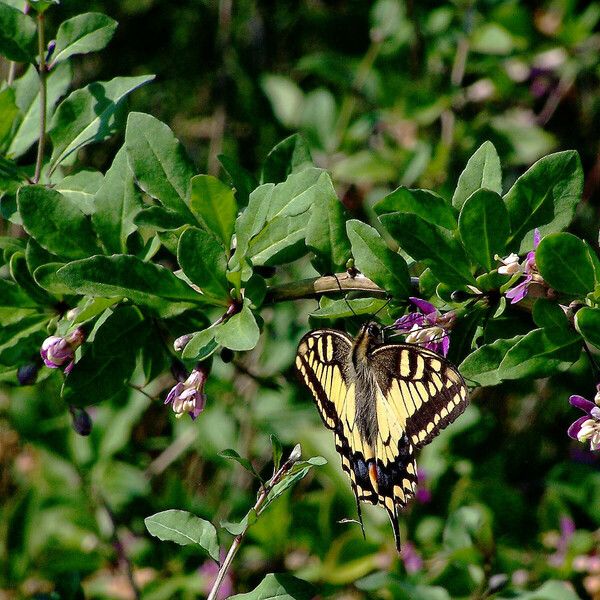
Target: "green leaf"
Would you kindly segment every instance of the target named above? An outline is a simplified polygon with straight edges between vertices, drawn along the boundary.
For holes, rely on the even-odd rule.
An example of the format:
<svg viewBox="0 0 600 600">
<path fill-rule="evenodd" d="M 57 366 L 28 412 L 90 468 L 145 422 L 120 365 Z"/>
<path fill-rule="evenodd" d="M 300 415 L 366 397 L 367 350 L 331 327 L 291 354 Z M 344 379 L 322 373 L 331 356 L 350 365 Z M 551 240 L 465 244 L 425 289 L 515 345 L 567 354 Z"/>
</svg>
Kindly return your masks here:
<svg viewBox="0 0 600 600">
<path fill-rule="evenodd" d="M 198 303 L 202 303 L 202 297 L 183 281 L 177 277 L 167 268 L 157 264 L 149 263 L 130 255 L 114 255 L 109 257 L 98 256 L 69 263 L 57 271 L 58 280 L 72 292 L 97 297 L 125 297 L 138 304 L 159 308 L 163 305 L 163 300 Z"/>
<path fill-rule="evenodd" d="M 312 600 L 317 594 L 316 589 L 309 583 L 287 574 L 268 574 L 263 580 L 253 591 L 241 594 L 230 596 L 230 600 Z"/>
<path fill-rule="evenodd" d="M 509 251 L 518 249 L 521 254 L 533 248 L 533 229 L 538 227 L 542 236 L 562 230 L 571 222 L 583 189 L 583 173 L 580 160 L 576 151 L 566 151 L 549 155 L 539 160 L 518 179 L 504 197 L 509 214 L 512 232 L 508 242 Z"/>
<path fill-rule="evenodd" d="M 502 177 L 500 161 L 496 150 L 492 142 L 486 141 L 479 147 L 469 160 L 464 170 L 459 177 L 458 183 L 452 199 L 452 204 L 456 209 L 460 210 L 468 197 L 478 190 L 483 188 L 501 194 L 502 192 Z"/>
<path fill-rule="evenodd" d="M 494 256 L 498 254 L 503 257 L 506 246 L 506 242 L 510 233 L 510 227 L 508 213 L 500 195 L 493 191 L 485 189 L 480 189 L 467 198 L 463 203 L 458 222 L 460 235 L 464 246 L 470 256 L 481 266 L 489 271 L 493 269 L 496 263 Z"/>
<path fill-rule="evenodd" d="M 16 252 L 11 256 L 9 265 L 10 269 L 10 274 L 17 284 L 32 298 L 42 304 L 54 304 L 55 300 L 42 288 L 36 283 L 28 268 L 24 252 Z"/>
<path fill-rule="evenodd" d="M 315 318 L 337 319 L 342 318 L 350 318 L 356 315 L 373 315 L 383 308 L 389 302 L 383 299 L 374 298 L 337 299 L 333 300 L 323 295 L 319 302 L 319 308 L 311 312 L 310 315 Z"/>
<path fill-rule="evenodd" d="M 36 50 L 37 29 L 33 20 L 18 9 L 11 7 L 4 3 L 0 2 L 0 54 L 11 60 L 18 62 L 35 62 Z"/>
<path fill-rule="evenodd" d="M 210 356 L 216 349 L 219 346 L 215 340 L 216 331 L 221 327 L 221 324 L 217 324 L 201 331 L 195 333 L 183 350 L 182 357 L 185 360 L 190 360 L 199 361 L 204 360 Z"/>
<path fill-rule="evenodd" d="M 35 308 L 39 305 L 30 297 L 17 285 L 4 279 L 0 279 L 0 307 L 19 308 Z"/>
<path fill-rule="evenodd" d="M 249 300 L 245 298 L 242 310 L 225 321 L 216 332 L 215 337 L 218 344 L 235 351 L 245 351 L 253 349 L 256 345 L 260 335 L 260 331 L 253 314 L 249 307 Z"/>
<path fill-rule="evenodd" d="M 326 273 L 331 273 L 344 269 L 350 254 L 350 245 L 345 227 L 346 213 L 342 204 L 338 198 L 328 173 L 323 172 L 310 192 L 316 196 L 312 204 L 312 208 L 306 231 L 306 245 L 314 251 L 318 259 L 321 272 Z"/>
<path fill-rule="evenodd" d="M 43 248 L 55 254 L 73 259 L 83 258 L 100 252 L 100 248 L 90 220 L 74 202 L 57 191 L 40 185 L 28 185 L 20 188 L 17 198 L 18 207 L 22 218 L 24 228 Z"/>
<path fill-rule="evenodd" d="M 96 356 L 93 348 L 86 348 L 82 356 L 65 379 L 61 392 L 62 399 L 68 404 L 81 407 L 97 404 L 108 400 L 122 392 L 125 385 L 132 376 L 136 365 L 136 359 L 135 354 L 138 348 L 132 345 L 132 340 L 128 340 L 127 348 L 131 351 L 114 357 Z"/>
<path fill-rule="evenodd" d="M 157 513 L 144 519 L 144 523 L 150 534 L 164 541 L 171 541 L 181 545 L 197 545 L 204 549 L 213 560 L 219 563 L 219 548 L 216 529 L 210 522 L 200 518 L 186 511 L 172 509 Z"/>
<path fill-rule="evenodd" d="M 57 183 L 54 188 L 80 208 L 83 213 L 87 215 L 92 215 L 95 210 L 94 196 L 103 183 L 104 177 L 101 172 L 90 170 L 85 170 L 66 176 Z"/>
<path fill-rule="evenodd" d="M 329 176 L 324 170 L 310 167 L 298 173 L 293 173 L 283 182 L 275 186 L 271 195 L 265 220 L 268 223 L 277 217 L 296 216 L 304 213 L 313 206 L 323 192 Z"/>
<path fill-rule="evenodd" d="M 262 481 L 262 479 L 258 473 L 257 473 L 252 464 L 249 460 L 239 455 L 235 450 L 231 449 L 225 449 L 219 453 L 219 457 L 220 456 L 229 460 L 232 460 L 238 463 L 255 477 Z"/>
<path fill-rule="evenodd" d="M 24 75 L 15 82 L 16 102 L 23 116 L 18 125 L 8 150 L 8 156 L 20 157 L 39 139 L 40 123 L 40 100 L 39 79 L 36 68 L 32 65 L 27 70 Z M 58 101 L 66 92 L 71 82 L 72 74 L 69 63 L 63 63 L 51 71 L 46 78 L 47 94 L 47 120 L 51 121 L 54 111 L 54 107 Z"/>
<path fill-rule="evenodd" d="M 192 215 L 187 205 L 190 189 L 190 182 L 194 172 L 194 168 L 183 147 L 168 126 L 150 115 L 142 113 L 133 112 L 128 116 L 125 138 L 125 143 L 130 165 L 139 186 L 149 195 L 157 199 L 166 207 L 185 216 L 190 223 L 196 224 L 196 220 Z"/>
<path fill-rule="evenodd" d="M 499 339 L 490 344 L 483 345 L 468 356 L 465 359 L 459 366 L 459 370 L 467 382 L 476 384 L 482 386 L 493 386 L 501 383 L 502 379 L 498 373 L 498 369 L 507 352 L 519 342 L 523 337 L 521 334 L 510 339 Z"/>
<path fill-rule="evenodd" d="M 270 439 L 272 447 L 273 459 L 273 473 L 275 473 L 279 470 L 283 453 L 282 445 L 278 438 L 274 434 L 270 434 Z"/>
<path fill-rule="evenodd" d="M 600 309 L 598 308 L 583 307 L 575 313 L 575 325 L 577 329 L 581 334 L 585 340 L 600 349 Z"/>
<path fill-rule="evenodd" d="M 542 239 L 535 253 L 537 266 L 541 276 L 552 287 L 561 292 L 576 295 L 585 295 L 593 290 L 595 285 L 595 277 L 594 266 L 586 245 L 581 239 L 569 233 L 557 233 L 546 236 Z"/>
<path fill-rule="evenodd" d="M 358 220 L 350 220 L 346 225 L 352 248 L 352 253 L 357 267 L 363 274 L 389 293 L 396 299 L 406 298 L 411 295 L 412 290 L 410 277 L 406 261 L 396 252 L 392 251 L 374 228 Z"/>
<path fill-rule="evenodd" d="M 502 380 L 509 379 L 519 379 L 544 377 L 553 374 L 562 363 L 573 363 L 578 359 L 581 351 L 581 337 L 574 331 L 569 331 L 562 328 L 533 329 L 508 351 L 498 368 L 498 375 Z"/>
<path fill-rule="evenodd" d="M 312 158 L 307 144 L 303 138 L 298 134 L 293 134 L 276 145 L 269 153 L 263 166 L 261 177 L 261 184 L 272 182 L 277 183 L 284 181 L 290 174 L 301 171 L 308 166 L 312 166 Z"/>
<path fill-rule="evenodd" d="M 252 525 L 257 522 L 258 518 L 256 511 L 252 508 L 243 518 L 240 522 L 233 522 L 221 521 L 219 525 L 231 534 L 235 536 L 239 535 L 243 533 Z"/>
<path fill-rule="evenodd" d="M 429 223 L 452 230 L 456 228 L 456 219 L 450 205 L 442 198 L 431 191 L 418 189 L 410 189 L 403 187 L 399 187 L 374 205 L 374 210 L 379 217 L 385 216 L 389 219 L 391 215 L 400 214 L 413 214 L 418 216 L 423 220 Z"/>
<path fill-rule="evenodd" d="M 125 98 L 136 89 L 154 79 L 153 74 L 135 77 L 118 77 L 106 82 L 96 82 L 73 92 L 58 106 L 50 125 L 49 134 L 53 144 L 53 150 L 50 162 L 51 172 L 73 152 L 90 143 L 101 141 L 111 136 L 120 126 L 119 112 Z"/>
<path fill-rule="evenodd" d="M 211 233 L 198 228 L 191 227 L 182 233 L 179 242 L 177 256 L 179 264 L 188 278 L 201 289 L 203 293 L 207 296 L 207 300 L 226 306 L 229 298 L 229 285 L 226 278 L 227 258 L 222 247 Z"/>
<path fill-rule="evenodd" d="M 247 254 L 251 259 L 253 265 L 276 265 L 290 262 L 306 254 L 307 250 L 304 242 L 308 223 L 308 215 L 300 214 L 301 215 L 277 217 L 268 223 L 260 233 L 252 239 L 249 245 Z"/>
<path fill-rule="evenodd" d="M 127 239 L 137 229 L 134 220 L 141 209 L 143 204 L 139 193 L 136 188 L 128 162 L 125 148 L 123 146 L 117 153 L 110 168 L 106 173 L 103 183 L 97 191 L 94 198 L 95 213 L 91 216 L 93 224 L 101 241 L 108 253 L 127 253 Z"/>
<path fill-rule="evenodd" d="M 208 231 L 214 234 L 222 243 L 228 254 L 229 253 L 237 212 L 237 206 L 233 190 L 215 177 L 207 175 L 197 175 L 191 179 L 191 210 Z"/>
<path fill-rule="evenodd" d="M 565 330 L 569 328 L 569 322 L 565 313 L 558 303 L 544 298 L 538 298 L 535 302 L 532 312 L 532 316 L 535 323 L 539 328 L 548 328 L 563 329 Z"/>
<path fill-rule="evenodd" d="M 0 152 L 4 152 L 5 148 L 11 140 L 14 123 L 19 114 L 19 110 L 15 101 L 15 90 L 11 87 L 7 87 L 0 92 Z"/>
<path fill-rule="evenodd" d="M 132 354 L 130 346 L 131 340 L 139 341 L 139 338 L 143 337 L 141 332 L 147 330 L 148 327 L 141 312 L 137 307 L 131 306 L 117 306 L 106 319 L 95 333 L 93 344 L 94 344 L 94 353 L 97 358 L 118 356 L 124 354 Z"/>
<path fill-rule="evenodd" d="M 135 225 L 142 227 L 149 227 L 158 231 L 166 231 L 175 230 L 184 227 L 187 223 L 186 218 L 179 213 L 166 208 L 162 206 L 150 206 L 139 211 L 134 218 Z"/>
<path fill-rule="evenodd" d="M 231 180 L 235 189 L 235 194 L 239 206 L 247 206 L 250 194 L 258 185 L 258 183 L 253 174 L 244 168 L 235 161 L 229 157 L 224 155 L 219 155 L 218 158 Z"/>
<path fill-rule="evenodd" d="M 415 260 L 422 260 L 439 280 L 450 285 L 462 286 L 473 282 L 468 261 L 463 248 L 447 229 L 432 224 L 414 214 L 393 213 L 382 215 L 380 218 L 383 224 L 392 236 L 407 253 Z"/>
<path fill-rule="evenodd" d="M 56 36 L 56 45 L 52 59 L 52 65 L 64 61 L 75 54 L 84 54 L 100 50 L 105 47 L 112 38 L 118 25 L 116 21 L 101 13 L 88 12 L 88 13 L 80 14 L 61 23 Z"/>
</svg>

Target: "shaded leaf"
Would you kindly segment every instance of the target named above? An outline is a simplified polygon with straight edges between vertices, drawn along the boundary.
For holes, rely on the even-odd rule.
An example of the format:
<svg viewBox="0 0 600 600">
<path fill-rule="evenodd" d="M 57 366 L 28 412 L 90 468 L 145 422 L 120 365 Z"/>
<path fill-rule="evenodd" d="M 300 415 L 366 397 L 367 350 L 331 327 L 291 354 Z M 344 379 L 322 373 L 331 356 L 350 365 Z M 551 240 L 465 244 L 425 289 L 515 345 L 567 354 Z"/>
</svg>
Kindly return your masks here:
<svg viewBox="0 0 600 600">
<path fill-rule="evenodd" d="M 519 342 L 523 337 L 521 334 L 510 339 L 499 339 L 490 344 L 483 345 L 468 356 L 465 359 L 459 366 L 459 370 L 467 382 L 476 384 L 482 386 L 493 386 L 501 383 L 502 379 L 498 373 L 498 369 L 507 352 Z"/>
<path fill-rule="evenodd" d="M 183 147 L 168 126 L 150 115 L 142 113 L 132 112 L 128 117 L 125 138 L 125 144 L 130 165 L 138 184 L 147 194 L 157 199 L 166 207 L 185 216 L 188 222 L 196 224 L 196 220 L 192 215 L 187 205 L 191 179 L 194 174 L 194 168 Z"/>
<path fill-rule="evenodd" d="M 73 92 L 58 106 L 50 125 L 49 133 L 53 146 L 53 150 L 50 162 L 52 170 L 73 152 L 90 143 L 104 140 L 115 132 L 119 125 L 117 116 L 118 110 L 127 96 L 136 89 L 154 79 L 153 74 L 135 77 L 118 77 L 106 82 L 96 82 Z"/>
<path fill-rule="evenodd" d="M 18 62 L 35 62 L 37 31 L 35 23 L 31 18 L 19 10 L 0 1 L 0 54 L 11 60 Z"/>
<path fill-rule="evenodd" d="M 272 182 L 277 183 L 284 181 L 291 173 L 298 172 L 308 166 L 312 165 L 312 158 L 307 144 L 303 138 L 298 134 L 293 134 L 276 145 L 269 153 L 264 163 L 261 175 L 261 184 Z"/>
<path fill-rule="evenodd" d="M 100 252 L 100 248 L 90 220 L 74 202 L 57 191 L 40 185 L 27 185 L 19 189 L 17 201 L 25 230 L 45 249 L 55 254 L 73 259 L 81 258 Z"/>
<path fill-rule="evenodd" d="M 600 349 L 600 309 L 597 308 L 583 307 L 575 314 L 575 325 L 577 329 L 581 334 L 585 340 Z"/>
<path fill-rule="evenodd" d="M 58 280 L 73 293 L 111 298 L 112 297 L 125 297 L 136 303 L 160 308 L 163 300 L 202 303 L 202 296 L 183 281 L 175 276 L 170 270 L 160 265 L 145 262 L 133 256 L 125 255 L 114 255 L 109 257 L 99 256 L 69 263 L 57 271 Z"/>
</svg>

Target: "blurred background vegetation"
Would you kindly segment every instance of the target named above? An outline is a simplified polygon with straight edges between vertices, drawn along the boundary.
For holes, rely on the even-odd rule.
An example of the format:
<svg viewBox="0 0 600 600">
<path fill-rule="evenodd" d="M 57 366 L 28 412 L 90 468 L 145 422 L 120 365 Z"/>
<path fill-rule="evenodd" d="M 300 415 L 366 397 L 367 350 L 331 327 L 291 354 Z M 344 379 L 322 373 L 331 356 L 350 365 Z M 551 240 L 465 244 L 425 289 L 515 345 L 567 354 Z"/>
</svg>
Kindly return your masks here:
<svg viewBox="0 0 600 600">
<path fill-rule="evenodd" d="M 330 438 L 307 395 L 292 383 L 291 366 L 298 338 L 307 330 L 310 302 L 264 310 L 265 330 L 257 349 L 226 364 L 216 358 L 207 387 L 207 409 L 196 422 L 176 419 L 160 400 L 174 381 L 165 375 L 142 393 L 128 388 L 112 402 L 90 410 L 94 425 L 90 437 L 78 437 L 59 395 L 60 375 L 55 372 L 36 388 L 0 389 L 0 598 L 78 598 L 80 580 L 87 598 L 196 598 L 209 588 L 215 571 L 196 551 L 159 542 L 147 534 L 142 519 L 162 509 L 184 508 L 214 522 L 238 520 L 252 503 L 257 485 L 242 467 L 218 456 L 224 448 L 234 448 L 268 476 L 271 451 L 269 434 L 277 434 L 288 450 L 299 441 L 306 455 L 320 454 L 330 459 L 271 507 L 250 530 L 227 585 L 238 593 L 253 588 L 267 572 L 287 570 L 318 585 L 323 597 L 425 599 L 511 597 L 538 599 L 600 598 L 600 459 L 566 438 L 566 428 L 577 416 L 566 401 L 572 392 L 593 397 L 595 381 L 584 362 L 557 378 L 477 390 L 468 412 L 421 453 L 421 492 L 402 520 L 405 553 L 399 561 L 384 512 L 366 507 L 366 542 L 356 525 L 338 522 L 355 516 L 354 500 Z M 121 23 L 108 50 L 76 59 L 74 86 L 122 75 L 157 73 L 157 81 L 133 94 L 129 108 L 148 112 L 171 125 L 201 171 L 224 177 L 217 157 L 224 153 L 255 173 L 269 150 L 289 133 L 299 130 L 310 144 L 315 162 L 331 171 L 343 204 L 355 215 L 368 214 L 370 203 L 398 185 L 430 187 L 448 197 L 469 155 L 487 138 L 494 142 L 504 163 L 505 190 L 528 165 L 550 151 L 573 148 L 580 152 L 586 175 L 585 192 L 573 229 L 596 246 L 600 179 L 600 32 L 600 2 L 492 0 L 441 2 L 407 0 L 286 2 L 234 0 L 91 0 L 84 8 L 106 13 Z M 82 151 L 82 162 L 105 171 L 121 141 L 117 139 Z M 81 2 L 65 0 L 48 14 L 49 30 L 82 10 Z M 307 265 L 291 265 L 290 279 L 306 273 Z"/>
</svg>

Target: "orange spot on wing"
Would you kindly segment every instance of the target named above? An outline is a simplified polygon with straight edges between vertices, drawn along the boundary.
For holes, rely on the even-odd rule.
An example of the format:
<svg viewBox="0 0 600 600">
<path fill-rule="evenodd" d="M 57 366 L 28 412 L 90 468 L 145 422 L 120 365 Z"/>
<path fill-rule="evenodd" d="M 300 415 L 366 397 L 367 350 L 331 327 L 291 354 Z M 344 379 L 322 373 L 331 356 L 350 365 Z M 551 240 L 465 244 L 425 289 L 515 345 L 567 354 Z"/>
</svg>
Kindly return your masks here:
<svg viewBox="0 0 600 600">
<path fill-rule="evenodd" d="M 377 470 L 375 464 L 371 463 L 369 466 L 369 476 L 372 486 L 376 493 L 378 492 L 378 487 Z"/>
</svg>

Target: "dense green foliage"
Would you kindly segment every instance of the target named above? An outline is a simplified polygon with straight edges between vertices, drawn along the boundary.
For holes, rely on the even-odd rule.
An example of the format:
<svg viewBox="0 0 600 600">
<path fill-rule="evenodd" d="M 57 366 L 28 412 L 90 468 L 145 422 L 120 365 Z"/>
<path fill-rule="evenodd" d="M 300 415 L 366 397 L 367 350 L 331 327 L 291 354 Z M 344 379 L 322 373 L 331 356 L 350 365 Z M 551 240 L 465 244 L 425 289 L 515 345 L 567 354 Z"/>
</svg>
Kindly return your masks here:
<svg viewBox="0 0 600 600">
<path fill-rule="evenodd" d="M 6 77 L 0 90 L 0 592 L 8 598 L 185 598 L 237 594 L 236 598 L 374 597 L 419 600 L 474 598 L 567 600 L 600 594 L 600 464 L 591 432 L 571 441 L 566 430 L 580 414 L 568 404 L 569 395 L 595 396 L 595 354 L 600 348 L 600 262 L 598 251 L 597 89 L 600 4 L 557 1 L 532 9 L 517 1 L 425 3 L 395 0 L 325 5 L 212 2 L 92 2 L 84 15 L 76 2 L 0 0 L 0 52 Z M 365 506 L 365 540 L 356 522 L 354 500 L 332 442 L 305 390 L 294 384 L 292 366 L 298 340 L 309 327 L 333 326 L 351 332 L 374 315 L 387 325 L 415 310 L 415 295 L 436 305 L 427 322 L 451 340 L 448 356 L 472 387 L 468 411 L 420 453 L 420 493 L 400 520 L 405 549 L 398 558 L 383 510 Z M 592 424 L 600 418 L 579 402 Z M 221 595 L 213 584 L 221 565 Z"/>
</svg>

